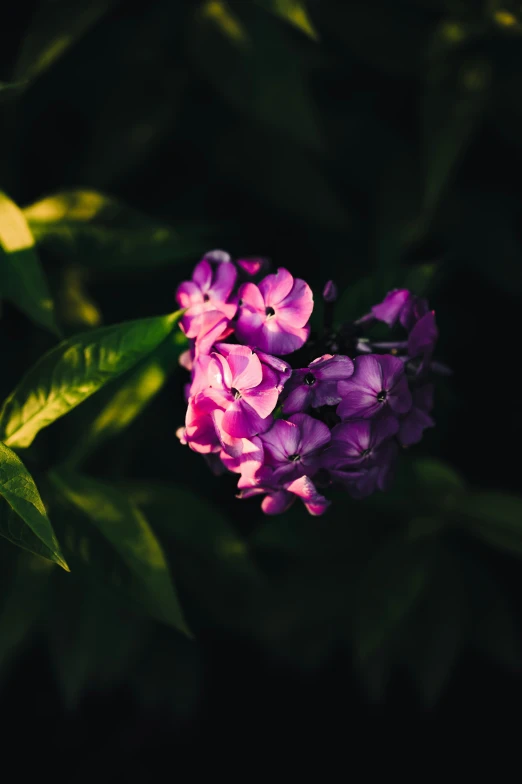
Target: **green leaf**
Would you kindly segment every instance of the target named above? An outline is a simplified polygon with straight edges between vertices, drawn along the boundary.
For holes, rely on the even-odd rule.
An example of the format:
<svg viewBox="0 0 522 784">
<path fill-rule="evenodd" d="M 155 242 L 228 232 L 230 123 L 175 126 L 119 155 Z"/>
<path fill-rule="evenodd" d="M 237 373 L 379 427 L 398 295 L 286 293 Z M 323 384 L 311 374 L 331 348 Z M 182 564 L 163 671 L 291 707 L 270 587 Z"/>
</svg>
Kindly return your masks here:
<svg viewBox="0 0 522 784">
<path fill-rule="evenodd" d="M 48 581 L 52 567 L 51 563 L 28 553 L 20 553 L 17 563 L 14 577 L 8 588 L 5 600 L 0 612 L 0 677 L 5 666 L 17 653 L 26 640 L 39 616 L 47 593 Z"/>
<path fill-rule="evenodd" d="M 160 544 L 144 515 L 126 496 L 110 485 L 64 470 L 51 472 L 50 479 L 65 499 L 88 519 L 103 535 L 118 554 L 137 581 L 144 601 L 157 618 L 186 634 L 190 635 L 171 579 L 167 562 Z"/>
<path fill-rule="evenodd" d="M 355 643 L 358 657 L 363 660 L 374 654 L 396 630 L 398 626 L 412 610 L 422 595 L 431 571 L 433 548 L 423 542 L 413 542 L 393 541 L 385 546 L 371 559 L 358 584 L 355 595 L 356 606 L 354 623 Z"/>
<path fill-rule="evenodd" d="M 257 0 L 258 4 L 287 21 L 315 40 L 318 40 L 319 37 L 310 19 L 306 5 L 305 0 Z"/>
<path fill-rule="evenodd" d="M 522 557 L 522 497 L 506 494 L 499 492 L 478 492 L 468 493 L 460 502 L 455 510 L 455 519 L 464 527 L 467 532 L 493 546 Z"/>
<path fill-rule="evenodd" d="M 111 396 L 74 446 L 66 461 L 69 467 L 75 467 L 102 444 L 127 429 L 150 403 L 163 387 L 171 374 L 178 365 L 179 355 L 187 345 L 187 340 L 182 332 L 175 332 L 167 337 L 165 341 L 156 349 L 150 357 L 142 361 L 131 371 L 122 377 L 110 387 Z"/>
<path fill-rule="evenodd" d="M 0 415 L 0 436 L 9 446 L 28 447 L 39 431 L 66 414 L 103 386 L 134 366 L 156 348 L 173 330 L 183 311 L 179 311 L 171 315 L 131 321 L 77 335 L 63 342 L 40 359 L 27 374 L 5 402 Z"/>
<path fill-rule="evenodd" d="M 56 0 L 52 2 L 40 3 L 36 11 L 32 16 L 31 25 L 22 44 L 15 70 L 15 77 L 31 80 L 40 75 L 52 65 L 112 8 L 119 0 L 91 0 L 86 4 L 80 0 Z"/>
<path fill-rule="evenodd" d="M 56 333 L 57 329 L 54 314 L 54 306 L 43 270 L 36 252 L 34 239 L 23 213 L 7 195 L 0 191 L 0 278 L 4 295 L 36 323 Z"/>
<path fill-rule="evenodd" d="M 212 227 L 186 224 L 175 228 L 157 222 L 113 198 L 95 191 L 85 190 L 76 190 L 57 193 L 24 208 L 24 215 L 37 243 L 49 248 L 53 252 L 68 261 L 75 261 L 85 266 L 108 270 L 122 268 L 148 268 L 192 259 L 208 250 Z"/>
<path fill-rule="evenodd" d="M 67 570 L 68 568 L 61 551 L 34 480 L 17 455 L 4 444 L 0 442 L 0 494 L 7 502 L 16 515 L 2 514 L 0 521 L 0 534 L 19 546 L 36 554 L 48 558 Z"/>
<path fill-rule="evenodd" d="M 240 4 L 237 17 L 233 15 L 227 3 L 211 1 L 205 3 L 195 16 L 191 52 L 196 64 L 227 101 L 265 126 L 285 135 L 305 148 L 319 149 L 323 146 L 317 123 L 315 110 L 299 60 L 285 29 L 261 9 L 251 4 Z"/>
</svg>

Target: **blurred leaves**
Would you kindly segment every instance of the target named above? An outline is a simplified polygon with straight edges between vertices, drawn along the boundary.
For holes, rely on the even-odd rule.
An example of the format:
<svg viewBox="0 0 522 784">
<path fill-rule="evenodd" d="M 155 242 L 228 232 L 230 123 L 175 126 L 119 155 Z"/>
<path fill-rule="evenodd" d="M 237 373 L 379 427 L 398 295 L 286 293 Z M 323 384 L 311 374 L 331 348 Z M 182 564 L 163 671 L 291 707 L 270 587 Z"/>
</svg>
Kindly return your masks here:
<svg viewBox="0 0 522 784">
<path fill-rule="evenodd" d="M 469 533 L 491 545 L 517 555 L 522 555 L 522 497 L 496 492 L 477 491 L 466 495 L 458 505 L 455 511 L 457 521 L 461 523 Z"/>
<path fill-rule="evenodd" d="M 5 402 L 0 415 L 0 434 L 9 446 L 28 447 L 39 431 L 70 411 L 107 383 L 131 368 L 152 351 L 171 333 L 180 318 L 182 310 L 170 315 L 137 320 L 80 334 L 62 343 L 39 360 L 27 374 Z"/>
<path fill-rule="evenodd" d="M 146 605 L 157 618 L 184 633 L 189 634 L 161 546 L 143 513 L 123 494 L 108 484 L 79 475 L 67 470 L 51 472 L 50 479 L 65 499 L 93 524 L 109 542 L 138 582 L 138 595 L 141 594 Z"/>
<path fill-rule="evenodd" d="M 355 606 L 354 629 L 356 653 L 360 659 L 364 660 L 377 651 L 418 602 L 429 579 L 432 566 L 433 548 L 423 542 L 410 543 L 398 540 L 390 542 L 377 552 L 368 564 L 355 591 Z"/>
<path fill-rule="evenodd" d="M 36 241 L 65 260 L 103 270 L 153 267 L 191 259 L 208 250 L 209 227 L 188 224 L 173 228 L 145 216 L 115 199 L 95 191 L 80 190 L 58 193 L 24 208 L 24 215 Z"/>
<path fill-rule="evenodd" d="M 54 315 L 54 306 L 43 270 L 36 252 L 34 238 L 23 214 L 16 204 L 5 194 L 0 191 L 0 291 L 36 323 L 57 334 L 57 328 Z"/>
<path fill-rule="evenodd" d="M 5 599 L 0 605 L 0 679 L 3 674 L 6 666 L 16 655 L 30 634 L 45 605 L 48 595 L 48 584 L 52 568 L 51 564 L 47 561 L 25 552 L 21 552 L 16 559 L 16 568 L 12 579 L 5 594 Z"/>
<path fill-rule="evenodd" d="M 306 0 L 256 0 L 260 5 L 296 27 L 307 35 L 316 40 L 319 38 L 318 34 L 313 25 L 307 9 Z"/>
<path fill-rule="evenodd" d="M 32 477 L 16 454 L 4 444 L 0 442 L 0 493 L 11 509 L 2 507 L 0 511 L 0 534 L 24 549 L 47 558 L 68 570 L 68 566 L 64 559 L 38 490 Z"/>
<path fill-rule="evenodd" d="M 169 335 L 148 358 L 142 361 L 131 371 L 127 373 L 111 386 L 112 395 L 89 425 L 85 432 L 76 442 L 68 455 L 67 463 L 70 467 L 75 466 L 107 440 L 113 438 L 130 426 L 160 391 L 171 374 L 178 365 L 181 351 L 186 348 L 187 340 L 180 331 Z"/>
<path fill-rule="evenodd" d="M 294 142 L 307 148 L 319 149 L 323 146 L 317 123 L 316 113 L 298 57 L 292 50 L 291 41 L 278 21 L 253 4 L 238 4 L 237 18 L 227 3 L 211 1 L 204 4 L 195 17 L 190 43 L 190 51 L 196 65 L 231 104 L 266 126 L 288 137 Z"/>
<path fill-rule="evenodd" d="M 47 0 L 40 4 L 33 16 L 31 25 L 24 38 L 23 45 L 18 57 L 15 68 L 15 78 L 31 80 L 39 76 L 58 60 L 92 27 L 112 8 L 116 6 L 119 0 L 91 0 L 86 4 L 80 0 Z"/>
</svg>

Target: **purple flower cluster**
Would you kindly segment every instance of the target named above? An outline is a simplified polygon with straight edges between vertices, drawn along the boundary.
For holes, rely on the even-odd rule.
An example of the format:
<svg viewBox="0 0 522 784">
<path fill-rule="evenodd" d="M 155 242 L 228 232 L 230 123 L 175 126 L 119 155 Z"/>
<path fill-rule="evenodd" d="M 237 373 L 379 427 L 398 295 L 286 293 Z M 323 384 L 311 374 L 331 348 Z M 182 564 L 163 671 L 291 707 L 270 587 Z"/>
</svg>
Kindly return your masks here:
<svg viewBox="0 0 522 784">
<path fill-rule="evenodd" d="M 283 268 L 254 282 L 267 269 L 266 259 L 233 259 L 223 251 L 209 252 L 195 267 L 191 280 L 180 284 L 175 298 L 185 311 L 180 324 L 191 345 L 180 361 L 192 377 L 186 387 L 187 409 L 185 424 L 177 433 L 182 443 L 204 455 L 215 474 L 227 471 L 238 474 L 239 498 L 262 495 L 262 510 L 269 515 L 284 512 L 299 497 L 312 515 L 322 515 L 330 503 L 322 493 L 325 488 L 340 484 L 355 499 L 388 488 L 400 448 L 419 442 L 425 429 L 433 426 L 433 374 L 443 366 L 431 361 L 438 334 L 434 315 L 426 301 L 405 290 L 394 290 L 360 320 L 331 332 L 331 311 L 337 298 L 337 287 L 330 281 L 324 289 L 325 312 L 330 311 L 320 338 L 311 333 L 309 321 L 313 310 L 313 295 L 309 285 Z M 399 339 L 381 343 L 370 336 L 378 321 L 403 332 Z M 282 357 L 297 351 L 308 354 L 303 367 L 292 368 Z M 336 353 L 327 353 L 330 346 L 336 346 Z"/>
</svg>

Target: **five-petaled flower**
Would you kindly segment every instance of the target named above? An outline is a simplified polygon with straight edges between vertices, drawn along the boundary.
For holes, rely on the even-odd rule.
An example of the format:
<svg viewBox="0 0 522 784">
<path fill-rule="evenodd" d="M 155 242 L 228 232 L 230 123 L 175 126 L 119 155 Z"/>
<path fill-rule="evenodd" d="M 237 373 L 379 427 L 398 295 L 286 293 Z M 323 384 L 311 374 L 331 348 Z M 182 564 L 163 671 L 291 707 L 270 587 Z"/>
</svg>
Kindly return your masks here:
<svg viewBox="0 0 522 784">
<path fill-rule="evenodd" d="M 404 363 L 396 357 L 388 355 L 365 355 L 356 357 L 354 372 L 350 379 L 339 382 L 338 389 L 342 398 L 336 413 L 344 420 L 352 420 L 362 418 L 370 418 L 382 412 L 392 412 L 396 414 L 404 414 L 410 409 L 412 400 L 405 372 Z"/>
<path fill-rule="evenodd" d="M 279 268 L 277 273 L 268 275 L 257 285 L 249 282 L 242 285 L 239 290 L 239 308 L 235 331 L 237 339 L 268 353 L 286 355 L 302 347 L 308 338 L 310 333 L 308 322 L 313 309 L 313 297 L 311 289 L 305 281 L 295 278 L 284 268 Z"/>
</svg>

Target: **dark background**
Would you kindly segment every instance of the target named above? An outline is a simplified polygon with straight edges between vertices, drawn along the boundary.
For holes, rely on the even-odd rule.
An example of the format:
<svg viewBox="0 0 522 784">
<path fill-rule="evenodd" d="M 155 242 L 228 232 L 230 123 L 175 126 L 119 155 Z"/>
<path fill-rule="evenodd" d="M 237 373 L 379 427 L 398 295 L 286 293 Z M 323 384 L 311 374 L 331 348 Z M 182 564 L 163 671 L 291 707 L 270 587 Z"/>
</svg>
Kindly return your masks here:
<svg viewBox="0 0 522 784">
<path fill-rule="evenodd" d="M 432 0 L 342 2 L 309 0 L 309 14 L 319 37 L 317 41 L 254 2 L 229 2 L 226 11 L 249 39 L 239 42 L 226 19 L 199 2 L 56 2 L 20 4 L 1 32 L 0 81 L 10 82 L 27 72 L 40 35 L 50 41 L 69 36 L 73 43 L 1 107 L 2 188 L 23 207 L 54 192 L 80 188 L 105 192 L 159 224 L 174 227 L 188 247 L 171 263 L 119 261 L 90 249 L 42 247 L 41 252 L 67 334 L 89 327 L 67 303 L 68 265 L 80 270 L 81 290 L 106 323 L 173 311 L 175 289 L 204 250 L 221 246 L 235 255 L 265 255 L 308 281 L 316 293 L 332 277 L 344 292 L 338 317 L 361 315 L 390 288 L 409 284 L 426 290 L 441 329 L 438 356 L 455 371 L 440 383 L 435 412 L 437 425 L 407 459 L 437 458 L 464 478 L 467 487 L 512 494 L 520 492 L 521 381 L 518 338 L 521 295 L 522 21 L 520 4 Z M 129 659 L 128 673 L 99 680 L 86 668 L 75 686 L 63 674 L 58 642 L 46 638 L 51 613 L 65 628 L 78 621 L 75 609 L 60 609 L 64 592 L 83 596 L 83 581 L 58 574 L 41 620 L 2 674 L 2 706 L 29 737 L 34 734 L 54 751 L 68 746 L 85 750 L 93 767 L 109 750 L 111 761 L 145 759 L 152 747 L 198 749 L 203 739 L 248 744 L 266 734 L 343 738 L 352 722 L 404 714 L 447 720 L 515 707 L 520 697 L 518 666 L 510 654 L 487 658 L 484 648 L 463 643 L 434 695 L 416 687 L 408 663 L 393 667 L 388 688 L 373 696 L 356 665 L 343 629 L 342 579 L 313 554 L 319 535 L 342 542 L 341 528 L 372 518 L 372 547 L 410 512 L 417 491 L 409 486 L 364 507 L 339 499 L 332 518 L 310 522 L 302 510 L 288 515 L 288 522 L 264 521 L 255 504 L 235 501 L 232 480 L 209 476 L 199 457 L 180 448 L 173 433 L 183 420 L 182 373 L 177 372 L 140 419 L 125 433 L 92 456 L 85 470 L 109 480 L 172 483 L 208 500 L 242 540 L 268 526 L 265 541 L 251 548 L 254 562 L 273 582 L 262 618 L 276 618 L 279 605 L 288 609 L 277 620 L 279 632 L 256 632 L 227 606 L 242 605 L 227 569 L 179 547 L 169 556 L 198 642 L 188 643 L 150 622 L 142 636 L 151 661 Z M 510 608 L 511 632 L 518 639 L 520 612 L 519 560 L 455 528 L 446 535 L 459 576 L 467 559 L 486 571 Z M 1 320 L 2 394 L 8 393 L 27 366 L 54 342 L 5 302 Z M 89 415 L 87 404 L 38 439 L 41 469 L 62 459 Z M 146 688 L 140 668 L 157 673 L 155 685 Z M 490 641 L 506 631 L 500 622 L 487 633 Z M 84 13 L 95 13 L 95 21 L 82 25 Z M 428 639 L 438 640 L 438 628 L 428 628 Z M 361 568 L 366 549 L 353 557 Z"/>
</svg>

